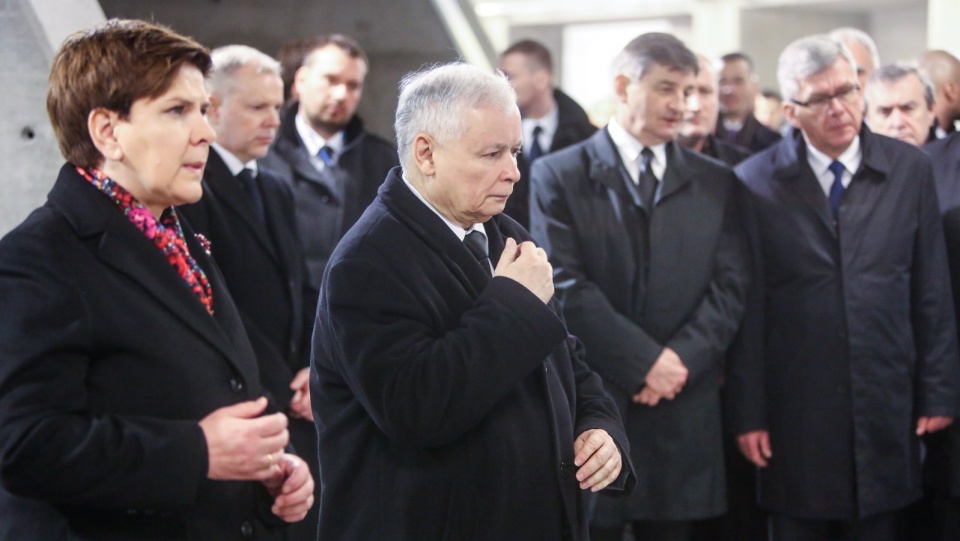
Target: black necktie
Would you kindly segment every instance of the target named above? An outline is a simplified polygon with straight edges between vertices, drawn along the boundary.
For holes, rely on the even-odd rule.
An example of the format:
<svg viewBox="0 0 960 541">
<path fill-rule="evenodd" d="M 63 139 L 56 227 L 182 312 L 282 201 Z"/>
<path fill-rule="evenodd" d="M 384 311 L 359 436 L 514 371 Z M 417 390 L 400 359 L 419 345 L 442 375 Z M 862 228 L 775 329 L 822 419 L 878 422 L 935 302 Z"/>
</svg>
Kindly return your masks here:
<svg viewBox="0 0 960 541">
<path fill-rule="evenodd" d="M 641 169 L 638 180 L 638 186 L 644 208 L 649 211 L 653 209 L 654 203 L 654 197 L 657 185 L 659 181 L 653 171 L 652 165 L 653 159 L 653 153 L 650 148 L 644 147 L 641 152 Z"/>
<path fill-rule="evenodd" d="M 325 145 L 319 150 L 317 155 L 323 162 L 327 167 L 334 167 L 336 164 L 334 156 L 334 152 L 332 148 Z"/>
<path fill-rule="evenodd" d="M 468 233 L 465 237 L 463 241 L 466 246 L 488 274 L 491 274 L 491 266 L 486 238 L 484 234 L 475 230 Z"/>
<path fill-rule="evenodd" d="M 237 174 L 237 178 L 240 182 L 247 194 L 256 219 L 261 223 L 266 223 L 264 205 L 262 197 L 257 185 L 256 179 L 252 170 L 247 167 Z"/>
<path fill-rule="evenodd" d="M 540 126 L 535 126 L 532 135 L 532 143 L 528 153 L 528 162 L 530 165 L 544 153 L 539 142 L 539 137 L 543 130 Z"/>
<path fill-rule="evenodd" d="M 834 179 L 829 191 L 829 203 L 835 223 L 838 220 L 839 210 L 843 194 L 845 190 L 842 181 L 845 168 L 842 162 L 834 161 L 829 165 L 829 169 L 834 175 Z"/>
</svg>

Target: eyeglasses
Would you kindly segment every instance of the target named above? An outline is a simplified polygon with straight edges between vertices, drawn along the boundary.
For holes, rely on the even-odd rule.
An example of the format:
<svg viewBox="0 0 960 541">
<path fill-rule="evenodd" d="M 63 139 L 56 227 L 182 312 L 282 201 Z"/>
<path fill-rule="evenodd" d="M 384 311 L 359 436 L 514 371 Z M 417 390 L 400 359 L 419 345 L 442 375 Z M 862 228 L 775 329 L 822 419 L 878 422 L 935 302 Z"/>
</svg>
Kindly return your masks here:
<svg viewBox="0 0 960 541">
<path fill-rule="evenodd" d="M 791 98 L 790 101 L 796 105 L 809 108 L 813 110 L 818 110 L 824 108 L 835 99 L 839 100 L 841 103 L 848 104 L 852 103 L 857 96 L 860 89 L 859 84 L 853 84 L 844 87 L 832 94 L 815 94 L 805 101 L 801 101 Z"/>
</svg>

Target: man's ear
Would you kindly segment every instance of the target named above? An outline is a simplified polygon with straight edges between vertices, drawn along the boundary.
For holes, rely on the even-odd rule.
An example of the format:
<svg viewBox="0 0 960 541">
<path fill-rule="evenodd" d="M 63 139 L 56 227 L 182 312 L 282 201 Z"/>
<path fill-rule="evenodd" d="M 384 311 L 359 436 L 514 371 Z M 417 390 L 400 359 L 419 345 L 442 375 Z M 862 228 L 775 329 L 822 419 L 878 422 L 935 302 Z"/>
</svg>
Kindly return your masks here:
<svg viewBox="0 0 960 541">
<path fill-rule="evenodd" d="M 120 116 L 117 112 L 98 107 L 90 112 L 88 116 L 88 131 L 94 145 L 106 160 L 119 161 L 123 159 L 123 150 L 117 135 L 117 130 L 120 120 Z"/>
<path fill-rule="evenodd" d="M 210 94 L 209 99 L 209 105 L 206 111 L 207 122 L 212 126 L 219 125 L 220 118 L 219 115 L 219 110 L 223 103 L 223 99 L 218 95 Z"/>
<path fill-rule="evenodd" d="M 784 100 L 782 106 L 783 114 L 785 119 L 795 128 L 799 130 L 800 128 L 798 121 L 796 118 L 796 105 L 792 103 L 791 104 L 788 100 Z"/>
<path fill-rule="evenodd" d="M 623 74 L 617 74 L 614 80 L 614 88 L 615 94 L 619 103 L 626 103 L 627 99 L 627 87 L 631 84 L 630 78 Z"/>
<path fill-rule="evenodd" d="M 436 149 L 436 142 L 429 134 L 420 133 L 415 138 L 413 145 L 413 157 L 418 169 L 423 176 L 428 177 L 435 175 L 436 171 L 436 167 L 434 161 L 434 153 Z"/>
</svg>

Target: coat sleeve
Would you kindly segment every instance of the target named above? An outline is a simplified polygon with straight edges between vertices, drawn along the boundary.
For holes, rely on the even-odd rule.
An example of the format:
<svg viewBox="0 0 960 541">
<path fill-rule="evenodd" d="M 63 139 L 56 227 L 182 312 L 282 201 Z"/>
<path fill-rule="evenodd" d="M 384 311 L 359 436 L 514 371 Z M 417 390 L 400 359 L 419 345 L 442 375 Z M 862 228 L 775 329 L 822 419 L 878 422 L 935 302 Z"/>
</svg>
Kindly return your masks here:
<svg viewBox="0 0 960 541">
<path fill-rule="evenodd" d="M 764 312 L 765 280 L 762 261 L 762 246 L 759 231 L 757 209 L 758 201 L 744 185 L 742 193 L 743 215 L 742 223 L 746 241 L 750 277 L 745 299 L 745 308 L 741 324 L 728 351 L 726 368 L 724 374 L 724 408 L 728 413 L 728 419 L 731 424 L 731 431 L 735 434 L 767 429 L 766 402 L 764 379 Z"/>
<path fill-rule="evenodd" d="M 689 370 L 688 385 L 692 385 L 704 374 L 715 374 L 714 369 L 729 346 L 740 324 L 749 280 L 749 270 L 745 234 L 741 223 L 743 210 L 741 186 L 734 180 L 727 198 L 722 229 L 714 254 L 712 275 L 704 296 L 680 330 L 668 340 L 667 346 L 676 352 Z"/>
<path fill-rule="evenodd" d="M 918 212 L 920 216 L 915 247 L 913 271 L 911 275 L 912 316 L 917 352 L 916 390 L 918 399 L 917 408 L 919 416 L 955 416 L 958 391 L 960 387 L 960 360 L 958 354 L 956 330 L 944 237 L 933 175 L 928 162 L 924 160 L 925 169 L 918 174 L 916 181 L 922 185 Z"/>
<path fill-rule="evenodd" d="M 433 289 L 433 284 L 415 285 L 380 260 L 344 259 L 328 267 L 321 295 L 314 349 L 314 363 L 332 364 L 380 430 L 399 444 L 424 448 L 450 443 L 476 426 L 502 398 L 540 366 L 548 355 L 564 342 L 568 332 L 554 311 L 515 280 L 495 276 L 456 322 L 436 321 L 436 312 L 429 306 L 444 294 Z"/>
<path fill-rule="evenodd" d="M 567 339 L 570 350 L 577 395 L 574 434 L 575 438 L 588 430 L 601 429 L 608 433 L 617 445 L 620 451 L 622 462 L 621 472 L 618 478 L 605 489 L 604 493 L 613 496 L 624 496 L 633 492 L 636 484 L 636 477 L 630 456 L 629 441 L 614 401 L 605 392 L 600 377 L 588 367 L 584 360 L 584 347 L 578 339 L 571 335 Z"/>
<path fill-rule="evenodd" d="M 535 162 L 531 176 L 531 234 L 547 251 L 554 270 L 554 282 L 563 306 L 564 315 L 572 333 L 583 341 L 588 351 L 590 366 L 623 391 L 631 395 L 641 391 L 646 376 L 664 347 L 629 318 L 620 313 L 611 305 L 603 291 L 588 275 L 583 263 L 585 256 L 581 246 L 581 240 L 570 208 L 572 195 L 567 194 L 568 185 L 586 182 L 586 164 L 582 164 L 582 168 L 557 166 L 557 160 L 543 159 Z"/>
<path fill-rule="evenodd" d="M 75 269 L 61 258 L 68 251 L 55 246 L 56 238 L 66 233 L 57 230 L 51 235 L 36 235 L 21 231 L 8 236 L 0 246 L 0 295 L 6 308 L 0 312 L 0 480 L 9 492 L 21 496 L 56 503 L 96 508 L 176 510 L 192 504 L 208 470 L 205 438 L 196 419 L 173 420 L 90 411 L 86 408 L 90 390 L 85 383 L 86 375 L 99 350 L 91 329 L 96 314 L 89 313 L 83 299 L 84 292 L 71 279 Z"/>
</svg>

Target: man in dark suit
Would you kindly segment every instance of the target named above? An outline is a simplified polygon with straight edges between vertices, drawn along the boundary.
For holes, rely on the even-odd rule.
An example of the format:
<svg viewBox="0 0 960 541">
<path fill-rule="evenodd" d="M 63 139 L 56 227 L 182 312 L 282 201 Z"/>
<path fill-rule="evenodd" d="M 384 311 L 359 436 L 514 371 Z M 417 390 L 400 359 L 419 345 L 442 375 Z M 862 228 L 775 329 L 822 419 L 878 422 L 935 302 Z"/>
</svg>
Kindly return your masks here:
<svg viewBox="0 0 960 541">
<path fill-rule="evenodd" d="M 264 386 L 289 417 L 291 439 L 318 479 L 315 431 L 309 397 L 309 345 L 317 292 L 306 285 L 305 267 L 293 214 L 293 200 L 287 185 L 275 175 L 257 165 L 256 160 L 266 154 L 279 126 L 278 114 L 283 98 L 279 63 L 265 54 L 247 46 L 231 45 L 213 51 L 213 68 L 207 85 L 210 92 L 210 106 L 207 111 L 207 119 L 218 134 L 218 141 L 212 144 L 203 180 L 204 195 L 199 202 L 178 208 L 192 227 L 212 243 L 211 249 L 242 316 L 245 328 L 256 353 Z M 315 507 L 307 518 L 287 530 L 287 539 L 316 541 L 316 512 Z"/>
<path fill-rule="evenodd" d="M 571 98 L 553 85 L 552 57 L 544 45 L 533 40 L 522 40 L 512 45 L 501 55 L 499 68 L 509 79 L 517 94 L 517 104 L 521 113 L 524 148 L 518 159 L 520 179 L 507 203 L 505 213 L 525 227 L 529 227 L 529 174 L 532 163 L 541 156 L 562 149 L 586 139 L 596 131 L 596 127 L 591 123 L 585 111 Z"/>
<path fill-rule="evenodd" d="M 279 133 L 268 154 L 261 162 L 265 167 L 278 173 L 292 190 L 296 209 L 295 215 L 308 268 L 308 278 L 311 286 L 318 289 L 326 262 L 338 242 L 376 195 L 377 189 L 390 169 L 398 164 L 395 148 L 386 140 L 366 131 L 361 120 L 355 113 L 362 95 L 364 81 L 369 65 L 366 55 L 357 43 L 349 37 L 335 34 L 318 38 L 295 77 L 295 90 L 298 100 L 289 104 L 282 112 Z"/>
<path fill-rule="evenodd" d="M 927 75 L 915 67 L 905 64 L 896 63 L 883 66 L 874 71 L 868 79 L 864 95 L 866 102 L 866 120 L 872 132 L 898 139 L 918 147 L 937 139 L 935 130 L 934 89 Z"/>
<path fill-rule="evenodd" d="M 631 444 L 631 456 L 643 488 L 623 502 L 599 497 L 590 532 L 594 540 L 622 539 L 625 524 L 631 521 L 638 540 L 690 540 L 693 520 L 717 516 L 726 510 L 719 393 L 722 356 L 740 323 L 749 272 L 736 195 L 739 187 L 731 169 L 672 142 L 683 117 L 687 98 L 694 90 L 699 61 L 681 42 L 669 34 L 652 33 L 639 36 L 624 48 L 615 65 L 614 89 L 619 103 L 610 124 L 587 141 L 536 162 L 532 174 L 532 235 L 544 245 L 555 268 L 560 300 L 571 331 L 585 342 L 588 362 L 601 376 L 619 407 Z"/>
<path fill-rule="evenodd" d="M 737 52 L 722 56 L 718 82 L 720 91 L 720 113 L 715 135 L 722 140 L 747 148 L 752 152 L 758 152 L 774 144 L 781 139 L 780 134 L 766 127 L 757 120 L 753 113 L 756 97 L 759 91 L 759 81 L 754 69 L 753 59 L 743 53 Z"/>
<path fill-rule="evenodd" d="M 402 83 L 395 124 L 404 167 L 392 170 L 375 200 L 335 250 L 324 277 L 314 343 L 313 405 L 319 434 L 323 489 L 320 513 L 320 539 L 449 540 L 549 539 L 578 541 L 588 539 L 582 490 L 628 492 L 635 482 L 628 460 L 628 444 L 616 409 L 596 375 L 582 362 L 582 345 L 568 333 L 553 297 L 552 271 L 545 254 L 513 219 L 501 214 L 519 174 L 514 160 L 521 144 L 521 121 L 508 80 L 467 64 L 449 64 L 407 76 Z"/>
<path fill-rule="evenodd" d="M 732 167 L 749 156 L 751 152 L 747 149 L 717 138 L 714 134 L 716 128 L 719 102 L 715 74 L 710 62 L 704 57 L 698 54 L 699 68 L 694 91 L 688 99 L 684 120 L 679 129 L 676 140 L 681 145 L 719 160 Z"/>
<path fill-rule="evenodd" d="M 874 134 L 862 124 L 863 107 L 854 61 L 846 47 L 826 36 L 811 36 L 791 43 L 780 56 L 778 74 L 794 136 L 740 164 L 735 170 L 752 193 L 752 234 L 757 273 L 742 329 L 743 347 L 731 355 L 727 383 L 741 451 L 760 468 L 760 504 L 772 512 L 774 541 L 860 539 L 893 540 L 898 511 L 921 496 L 919 437 L 948 426 L 956 412 L 960 369 L 946 255 L 934 180 L 929 160 L 912 145 Z"/>
</svg>

